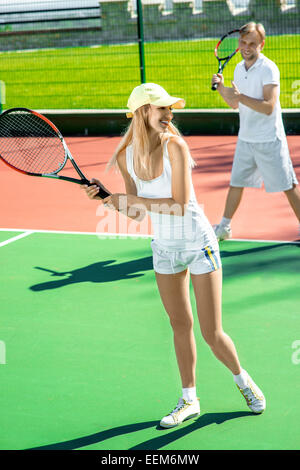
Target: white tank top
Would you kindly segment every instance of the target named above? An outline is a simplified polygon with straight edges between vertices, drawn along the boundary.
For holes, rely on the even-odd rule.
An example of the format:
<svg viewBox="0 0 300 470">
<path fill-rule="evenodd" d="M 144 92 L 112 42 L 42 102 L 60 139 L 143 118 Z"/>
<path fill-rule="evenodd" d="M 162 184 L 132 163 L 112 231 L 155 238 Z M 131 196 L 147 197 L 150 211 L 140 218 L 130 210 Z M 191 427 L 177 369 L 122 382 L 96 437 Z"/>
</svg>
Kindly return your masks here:
<svg viewBox="0 0 300 470">
<path fill-rule="evenodd" d="M 170 251 L 198 250 L 208 245 L 215 245 L 217 240 L 213 229 L 197 201 L 190 171 L 190 198 L 184 216 L 177 216 L 148 211 L 152 222 L 154 233 L 154 240 L 157 245 L 163 249 Z M 163 144 L 163 171 L 161 175 L 151 180 L 143 180 L 137 177 L 134 170 L 133 155 L 133 147 L 131 145 L 126 148 L 126 158 L 127 170 L 136 185 L 138 197 L 154 199 L 161 198 L 172 198 L 172 170 L 167 147 L 169 139 Z"/>
</svg>

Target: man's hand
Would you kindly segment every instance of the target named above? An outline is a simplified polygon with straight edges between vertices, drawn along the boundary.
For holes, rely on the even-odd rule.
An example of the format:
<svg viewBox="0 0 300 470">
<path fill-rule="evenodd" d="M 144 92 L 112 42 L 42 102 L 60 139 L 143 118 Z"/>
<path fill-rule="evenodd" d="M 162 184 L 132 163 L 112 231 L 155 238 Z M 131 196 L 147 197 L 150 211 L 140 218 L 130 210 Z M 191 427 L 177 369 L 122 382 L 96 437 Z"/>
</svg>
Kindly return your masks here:
<svg viewBox="0 0 300 470">
<path fill-rule="evenodd" d="M 239 96 L 240 94 L 238 89 L 234 83 L 235 82 L 230 82 L 232 83 L 232 87 L 225 87 L 224 84 L 224 78 L 222 74 L 218 73 L 219 74 L 214 74 L 212 78 L 212 85 L 216 83 L 218 84 L 218 85 L 217 89 L 220 94 L 226 103 L 231 107 L 235 109 L 238 108 L 239 100 Z"/>
<path fill-rule="evenodd" d="M 239 101 L 240 93 L 235 83 L 233 82 L 235 81 L 231 81 L 233 93 L 233 97 L 237 98 Z"/>
<path fill-rule="evenodd" d="M 237 87 L 233 81 L 231 82 L 232 86 L 233 87 L 224 87 L 224 86 L 219 90 L 221 95 L 223 98 L 227 103 L 231 107 L 235 109 L 238 108 L 240 97 L 240 93 Z"/>
<path fill-rule="evenodd" d="M 216 83 L 218 84 L 218 88 L 223 85 L 224 85 L 224 79 L 223 75 L 218 73 L 219 74 L 214 74 L 212 78 L 211 84 L 214 85 Z"/>
</svg>

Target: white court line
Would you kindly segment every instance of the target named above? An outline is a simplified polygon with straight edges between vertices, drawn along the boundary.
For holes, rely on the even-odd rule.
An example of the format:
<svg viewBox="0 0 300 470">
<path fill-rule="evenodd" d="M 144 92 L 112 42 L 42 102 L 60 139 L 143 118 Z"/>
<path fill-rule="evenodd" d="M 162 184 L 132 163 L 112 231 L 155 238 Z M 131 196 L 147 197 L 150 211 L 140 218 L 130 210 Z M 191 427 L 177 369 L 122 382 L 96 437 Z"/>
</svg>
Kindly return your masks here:
<svg viewBox="0 0 300 470">
<path fill-rule="evenodd" d="M 68 231 L 44 230 L 35 229 L 5 228 L 0 228 L 0 231 L 21 232 L 25 232 L 27 233 L 22 235 L 26 237 L 26 234 L 37 233 L 44 233 L 80 235 L 92 235 L 102 237 L 121 237 L 144 238 L 153 238 L 153 234 L 136 234 L 118 233 L 96 232 L 90 232 Z M 252 239 L 242 239 L 232 238 L 225 241 L 228 242 L 232 242 L 236 241 L 241 242 L 247 242 L 268 243 L 272 243 L 287 244 L 285 243 L 294 244 L 300 244 L 300 240 L 293 240 L 295 241 L 287 240 L 274 240 Z"/>
<path fill-rule="evenodd" d="M 2 247 L 11 243 L 17 240 L 25 237 L 35 232 L 32 231 L 27 231 L 24 233 L 22 233 L 9 239 L 5 241 L 0 243 L 0 247 Z M 10 230 L 13 231 L 15 230 Z"/>
<path fill-rule="evenodd" d="M 63 231 L 49 230 L 27 229 L 4 228 L 0 228 L 0 231 L 21 232 L 27 231 L 30 230 L 32 234 L 33 233 L 67 234 L 76 235 L 92 235 L 101 237 L 105 236 L 112 237 L 127 237 L 138 238 L 136 237 L 143 238 L 153 238 L 153 235 L 149 234 L 138 234 L 140 233 L 135 234 L 119 233 L 97 232 L 90 232 L 68 231 Z"/>
</svg>

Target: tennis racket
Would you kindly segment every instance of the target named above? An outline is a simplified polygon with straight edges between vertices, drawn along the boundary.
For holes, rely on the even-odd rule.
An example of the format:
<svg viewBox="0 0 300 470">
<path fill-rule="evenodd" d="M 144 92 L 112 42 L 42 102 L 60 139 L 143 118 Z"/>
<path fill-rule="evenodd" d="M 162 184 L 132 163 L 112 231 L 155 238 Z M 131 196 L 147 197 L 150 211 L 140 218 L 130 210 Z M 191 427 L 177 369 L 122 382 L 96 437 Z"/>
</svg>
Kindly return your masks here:
<svg viewBox="0 0 300 470">
<path fill-rule="evenodd" d="M 215 57 L 217 58 L 219 65 L 217 73 L 221 74 L 229 61 L 239 50 L 238 40 L 239 42 L 239 29 L 235 29 L 223 35 L 217 44 L 214 51 Z M 212 90 L 215 91 L 218 87 L 218 83 L 214 83 L 212 86 Z"/>
<path fill-rule="evenodd" d="M 53 178 L 80 184 L 84 184 L 89 186 L 93 184 L 84 175 L 75 162 L 60 132 L 52 122 L 41 114 L 26 108 L 13 108 L 3 112 L 0 116 L 0 157 L 9 167 L 27 175 Z M 68 159 L 71 162 L 74 168 L 81 179 L 58 175 L 58 174 L 64 167 Z M 98 195 L 103 199 L 110 195 L 104 188 L 100 187 Z"/>
</svg>

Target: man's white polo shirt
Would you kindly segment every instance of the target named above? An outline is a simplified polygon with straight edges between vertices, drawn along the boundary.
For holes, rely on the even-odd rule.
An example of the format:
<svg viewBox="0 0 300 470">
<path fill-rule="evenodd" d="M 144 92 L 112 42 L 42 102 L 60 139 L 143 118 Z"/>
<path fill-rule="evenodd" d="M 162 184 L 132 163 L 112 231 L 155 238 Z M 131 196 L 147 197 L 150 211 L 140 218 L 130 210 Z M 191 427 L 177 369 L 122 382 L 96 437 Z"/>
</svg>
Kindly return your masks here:
<svg viewBox="0 0 300 470">
<path fill-rule="evenodd" d="M 277 137 L 281 140 L 285 138 L 285 132 L 282 120 L 281 108 L 278 93 L 278 98 L 274 109 L 271 115 L 267 115 L 262 113 L 257 112 L 239 102 L 240 127 L 238 136 L 241 140 L 254 143 L 259 142 L 267 142 L 274 141 Z M 275 63 L 261 53 L 255 63 L 246 71 L 244 60 L 237 64 L 234 73 L 234 82 L 241 93 L 250 97 L 258 99 L 263 99 L 263 86 L 269 84 L 276 84 L 280 88 L 280 74 L 278 68 Z"/>
</svg>

